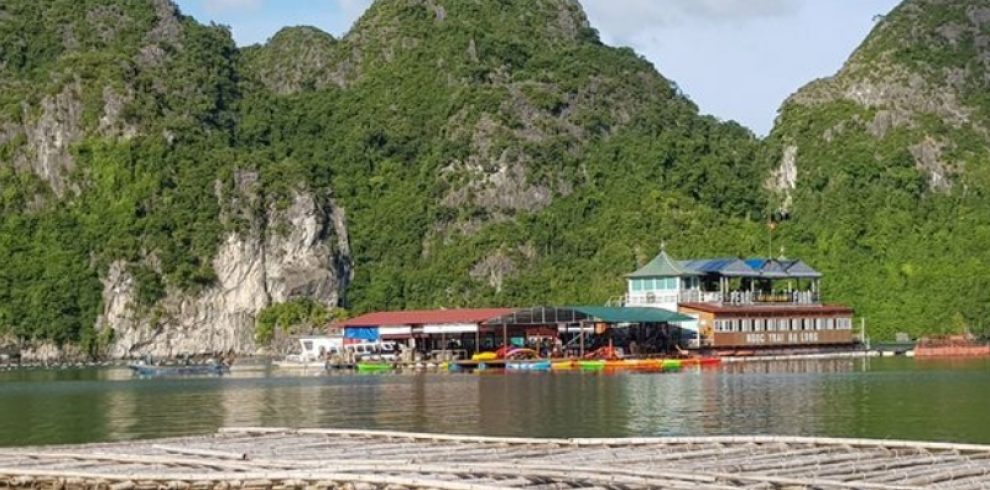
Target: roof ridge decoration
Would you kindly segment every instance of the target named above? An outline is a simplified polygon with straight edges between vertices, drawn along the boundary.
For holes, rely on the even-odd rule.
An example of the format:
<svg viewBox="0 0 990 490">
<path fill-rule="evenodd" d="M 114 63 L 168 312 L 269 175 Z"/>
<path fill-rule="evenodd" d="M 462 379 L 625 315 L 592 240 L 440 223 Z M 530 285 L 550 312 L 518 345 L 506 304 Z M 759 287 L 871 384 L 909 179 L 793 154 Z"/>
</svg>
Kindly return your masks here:
<svg viewBox="0 0 990 490">
<path fill-rule="evenodd" d="M 627 278 L 658 277 L 663 277 L 694 276 L 701 275 L 701 273 L 691 268 L 681 265 L 679 261 L 674 260 L 666 253 L 666 244 L 662 242 L 660 253 L 646 264 L 634 272 L 626 275 Z"/>
</svg>

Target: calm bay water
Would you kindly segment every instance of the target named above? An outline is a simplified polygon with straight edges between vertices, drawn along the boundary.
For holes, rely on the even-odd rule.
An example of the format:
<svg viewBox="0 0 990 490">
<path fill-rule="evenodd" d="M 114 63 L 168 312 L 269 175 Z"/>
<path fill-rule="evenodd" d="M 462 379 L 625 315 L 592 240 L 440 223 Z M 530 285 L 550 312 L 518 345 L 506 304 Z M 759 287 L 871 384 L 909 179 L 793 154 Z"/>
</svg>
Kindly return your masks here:
<svg viewBox="0 0 990 490">
<path fill-rule="evenodd" d="M 357 374 L 294 374 L 276 371 L 235 373 L 222 378 L 136 379 L 125 369 L 0 372 L 0 445 L 70 443 L 209 433 L 222 426 L 280 426 L 361 428 L 519 436 L 594 437 L 654 435 L 773 434 L 892 438 L 990 443 L 990 427 L 985 418 L 990 408 L 990 360 L 944 362 L 886 358 L 737 364 L 702 370 L 688 369 L 679 373 L 611 373 Z"/>
</svg>

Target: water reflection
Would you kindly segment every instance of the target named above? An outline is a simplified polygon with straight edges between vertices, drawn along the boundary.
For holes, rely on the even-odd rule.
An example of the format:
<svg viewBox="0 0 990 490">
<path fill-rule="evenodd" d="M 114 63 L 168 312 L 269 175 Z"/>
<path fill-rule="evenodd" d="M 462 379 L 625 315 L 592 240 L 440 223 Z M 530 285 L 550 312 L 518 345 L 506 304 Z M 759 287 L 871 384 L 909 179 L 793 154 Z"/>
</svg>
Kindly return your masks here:
<svg viewBox="0 0 990 490">
<path fill-rule="evenodd" d="M 678 373 L 555 373 L 379 374 L 252 372 L 221 378 L 135 379 L 125 370 L 27 371 L 0 373 L 0 445 L 80 442 L 209 433 L 223 426 L 343 427 L 546 437 L 610 437 L 640 435 L 751 434 L 758 433 L 949 440 L 990 443 L 990 425 L 984 423 L 984 412 L 990 405 L 990 361 L 924 362 L 907 359 L 841 360 L 727 364 L 717 369 L 691 369 Z"/>
</svg>

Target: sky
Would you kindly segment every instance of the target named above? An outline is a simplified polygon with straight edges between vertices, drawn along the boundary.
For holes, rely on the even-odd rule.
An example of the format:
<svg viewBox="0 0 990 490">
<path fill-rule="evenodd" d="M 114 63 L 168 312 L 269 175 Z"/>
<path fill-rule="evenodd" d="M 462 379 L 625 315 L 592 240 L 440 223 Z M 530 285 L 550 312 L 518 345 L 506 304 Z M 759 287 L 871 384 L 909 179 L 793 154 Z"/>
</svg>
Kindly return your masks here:
<svg viewBox="0 0 990 490">
<path fill-rule="evenodd" d="M 874 26 L 875 16 L 888 13 L 900 0 L 581 0 L 591 22 L 607 45 L 631 47 L 651 62 L 661 74 L 674 81 L 702 112 L 726 120 L 735 120 L 762 136 L 768 134 L 783 100 L 809 81 L 834 74 Z M 205 23 L 214 22 L 230 26 L 236 43 L 241 46 L 264 42 L 282 27 L 294 25 L 313 25 L 338 37 L 343 36 L 372 0 L 177 0 L 182 11 Z"/>
</svg>

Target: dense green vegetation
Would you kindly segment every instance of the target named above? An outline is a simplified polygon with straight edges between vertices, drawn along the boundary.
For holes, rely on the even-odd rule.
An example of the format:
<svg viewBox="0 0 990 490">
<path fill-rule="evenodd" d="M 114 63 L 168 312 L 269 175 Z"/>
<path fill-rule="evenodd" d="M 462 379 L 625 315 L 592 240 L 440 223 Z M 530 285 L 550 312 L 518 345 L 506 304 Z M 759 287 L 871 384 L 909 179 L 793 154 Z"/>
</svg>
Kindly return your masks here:
<svg viewBox="0 0 990 490">
<path fill-rule="evenodd" d="M 986 246 L 990 237 L 990 154 L 986 129 L 990 124 L 984 64 L 987 28 L 968 14 L 975 3 L 961 0 L 946 2 L 918 1 L 905 2 L 882 21 L 837 77 L 806 87 L 784 108 L 776 128 L 767 141 L 769 155 L 778 160 L 787 144 L 797 146 L 798 183 L 790 218 L 779 230 L 790 254 L 806 257 L 827 273 L 826 294 L 832 300 L 851 304 L 866 318 L 874 337 L 890 338 L 897 331 L 919 336 L 928 333 L 990 333 L 990 278 L 986 274 L 990 251 Z M 840 93 L 855 85 L 890 95 L 868 105 L 824 94 Z M 953 113 L 967 113 L 967 120 L 957 120 Z M 923 156 L 927 145 L 933 158 Z"/>
<path fill-rule="evenodd" d="M 799 184 L 788 220 L 779 230 L 789 256 L 800 256 L 827 273 L 826 296 L 849 303 L 867 316 L 878 334 L 986 328 L 986 239 L 990 237 L 984 194 L 990 175 L 981 125 L 950 125 L 936 114 L 921 114 L 916 125 L 891 129 L 879 141 L 864 129 L 877 110 L 848 102 L 785 106 L 780 125 L 764 144 L 743 127 L 699 115 L 693 104 L 633 51 L 603 46 L 575 3 L 567 0 L 376 2 L 344 39 L 333 38 L 313 28 L 286 28 L 265 45 L 236 49 L 224 27 L 202 26 L 174 12 L 169 4 L 100 0 L 40 2 L 16 0 L 0 4 L 0 252 L 0 334 L 86 343 L 91 351 L 110 341 L 92 331 L 101 310 L 101 280 L 113 262 L 123 261 L 136 284 L 137 309 L 150 316 L 168 295 L 196 293 L 216 283 L 211 262 L 225 233 L 279 233 L 265 222 L 265 209 L 286 205 L 293 190 L 304 189 L 345 209 L 355 275 L 340 306 L 357 313 L 377 309 L 554 303 L 600 303 L 623 292 L 622 275 L 653 256 L 664 239 L 675 256 L 765 254 L 767 212 L 775 199 L 762 186 L 786 145 L 798 145 Z M 894 13 L 855 57 L 867 73 L 871 60 L 918 59 L 971 69 L 974 40 L 963 40 L 954 54 L 890 42 L 905 31 Z M 932 191 L 909 150 L 925 134 L 953 140 L 941 156 L 961 163 L 950 190 Z M 281 327 L 320 320 L 328 310 L 316 297 L 273 306 L 257 317 L 258 338 L 263 341 Z M 53 184 L 38 167 L 41 129 L 58 132 L 72 144 L 52 158 L 65 182 Z M 971 80 L 959 97 L 978 114 L 985 113 L 985 82 Z M 256 171 L 256 187 L 240 189 L 236 175 Z M 821 136 L 840 121 L 849 121 L 831 142 Z"/>
<path fill-rule="evenodd" d="M 304 298 L 296 300 L 273 304 L 259 312 L 256 320 L 255 333 L 255 339 L 260 344 L 269 344 L 278 334 L 289 335 L 299 332 L 308 332 L 322 327 L 332 321 L 345 318 L 347 314 L 346 310 L 336 308 L 330 309 L 309 298 Z"/>
<path fill-rule="evenodd" d="M 0 329 L 23 338 L 42 337 L 62 341 L 90 338 L 100 307 L 100 278 L 112 260 L 132 261 L 141 302 L 148 306 L 164 296 L 165 283 L 187 290 L 205 286 L 214 280 L 209 260 L 215 250 L 221 225 L 218 219 L 219 204 L 210 183 L 234 165 L 229 142 L 234 125 L 233 102 L 237 95 L 235 67 L 238 55 L 226 29 L 200 26 L 189 19 L 173 17 L 175 32 L 165 31 L 155 42 L 147 39 L 164 22 L 149 5 L 96 2 L 5 2 L 0 9 L 0 56 L 6 67 L 0 75 L 4 119 L 0 126 L 12 139 L 1 138 L 0 254 L 6 259 L 0 270 Z M 47 183 L 26 170 L 41 157 L 27 139 L 69 138 L 76 129 L 82 134 L 61 154 L 50 157 L 63 166 L 65 188 L 59 197 Z M 125 104 L 116 125 L 134 128 L 135 136 L 125 138 L 113 129 L 98 129 L 108 92 Z M 43 119 L 52 119 L 50 134 L 32 135 L 16 126 L 43 128 Z M 141 263 L 151 255 L 160 268 L 154 272 Z"/>
</svg>

